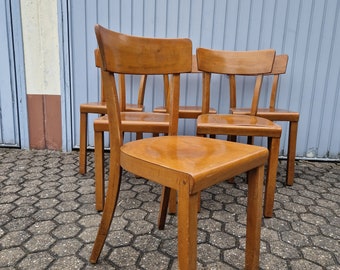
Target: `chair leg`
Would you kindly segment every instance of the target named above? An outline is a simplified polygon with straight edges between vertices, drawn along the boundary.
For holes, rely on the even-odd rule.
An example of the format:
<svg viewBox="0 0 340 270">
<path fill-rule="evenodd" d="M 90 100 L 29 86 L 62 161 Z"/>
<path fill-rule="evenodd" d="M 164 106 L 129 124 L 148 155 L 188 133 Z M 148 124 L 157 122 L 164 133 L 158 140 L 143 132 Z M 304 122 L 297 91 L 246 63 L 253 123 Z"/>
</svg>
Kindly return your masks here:
<svg viewBox="0 0 340 270">
<path fill-rule="evenodd" d="M 293 185 L 294 181 L 295 163 L 296 150 L 297 134 L 298 126 L 298 122 L 290 122 L 289 127 L 289 132 L 288 151 L 287 160 L 286 185 Z"/>
<path fill-rule="evenodd" d="M 178 257 L 179 269 L 196 269 L 197 259 L 197 207 L 198 193 L 190 194 L 188 181 L 183 180 L 180 186 L 178 193 Z"/>
<path fill-rule="evenodd" d="M 263 187 L 264 169 L 264 165 L 248 172 L 248 192 L 247 215 L 246 238 L 245 263 L 245 269 L 259 269 L 260 240 L 261 229 L 262 209 Z"/>
<path fill-rule="evenodd" d="M 170 192 L 169 201 L 169 205 L 168 210 L 169 214 L 176 214 L 177 208 L 177 194 L 176 190 L 173 190 L 173 188 Z"/>
<path fill-rule="evenodd" d="M 253 145 L 254 143 L 254 136 L 248 136 L 247 139 L 247 144 Z"/>
<path fill-rule="evenodd" d="M 160 208 L 158 219 L 158 228 L 159 230 L 163 230 L 165 226 L 165 224 L 167 212 L 169 201 L 171 189 L 167 187 L 163 187 L 162 192 Z"/>
<path fill-rule="evenodd" d="M 94 244 L 91 255 L 90 260 L 91 263 L 96 263 L 103 247 L 105 242 L 105 240 L 109 231 L 110 227 L 117 203 L 121 180 L 122 171 L 121 167 L 119 172 L 116 168 L 118 167 L 113 163 L 116 161 L 111 161 L 112 159 L 110 156 L 110 171 L 108 188 L 106 202 L 102 216 L 101 222 L 98 231 Z"/>
<path fill-rule="evenodd" d="M 95 188 L 96 206 L 96 210 L 98 211 L 102 211 L 104 207 L 105 195 L 104 173 L 104 152 L 103 137 L 104 135 L 102 131 L 96 131 L 96 129 L 94 133 L 95 139 L 95 146 L 94 150 L 95 154 Z"/>
<path fill-rule="evenodd" d="M 87 118 L 88 114 L 83 112 L 81 112 L 80 115 L 80 136 L 79 155 L 79 172 L 80 174 L 84 174 L 86 173 L 87 161 Z"/>
<path fill-rule="evenodd" d="M 237 140 L 237 136 L 235 135 L 227 135 L 227 141 L 229 141 L 236 142 Z M 225 180 L 230 183 L 235 183 L 235 177 L 232 177 L 232 178 Z M 248 138 L 248 144 L 249 142 L 249 136 Z"/>
<path fill-rule="evenodd" d="M 139 132 L 137 132 L 136 135 L 136 140 L 142 139 L 143 137 L 143 133 Z"/>
<path fill-rule="evenodd" d="M 272 217 L 273 211 L 274 201 L 274 197 L 276 185 L 277 170 L 278 164 L 278 159 L 280 142 L 280 138 L 268 138 L 269 151 L 269 155 L 267 173 L 266 184 L 265 189 L 264 210 L 264 216 L 267 217 Z"/>
</svg>

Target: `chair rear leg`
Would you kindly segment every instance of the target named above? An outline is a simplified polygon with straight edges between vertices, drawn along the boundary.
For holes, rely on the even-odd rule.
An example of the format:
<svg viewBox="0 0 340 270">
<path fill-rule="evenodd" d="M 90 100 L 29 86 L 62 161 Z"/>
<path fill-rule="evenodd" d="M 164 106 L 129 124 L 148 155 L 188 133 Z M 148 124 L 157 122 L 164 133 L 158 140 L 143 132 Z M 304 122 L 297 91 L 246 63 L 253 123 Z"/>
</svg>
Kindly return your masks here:
<svg viewBox="0 0 340 270">
<path fill-rule="evenodd" d="M 277 169 L 278 165 L 278 158 L 280 142 L 280 138 L 272 137 L 274 138 L 268 138 L 269 151 L 269 155 L 267 173 L 265 189 L 264 208 L 264 216 L 267 217 L 272 217 L 273 211 L 274 202 L 274 198 L 276 186 Z"/>
<path fill-rule="evenodd" d="M 292 121 L 289 125 L 289 136 L 288 147 L 287 164 L 286 181 L 286 185 L 293 185 L 294 181 L 295 166 L 296 146 L 297 138 L 298 122 Z"/>
<path fill-rule="evenodd" d="M 163 187 L 162 192 L 162 194 L 160 208 L 158 219 L 158 226 L 159 230 L 163 230 L 165 226 L 166 216 L 169 203 L 171 189 L 168 187 Z"/>
<path fill-rule="evenodd" d="M 169 203 L 168 210 L 169 214 L 176 214 L 177 208 L 177 194 L 176 190 L 171 189 L 169 199 Z"/>
<path fill-rule="evenodd" d="M 80 174 L 84 174 L 86 173 L 87 165 L 87 119 L 88 114 L 83 112 L 81 112 L 80 115 L 80 136 L 79 155 L 79 172 Z"/>
</svg>

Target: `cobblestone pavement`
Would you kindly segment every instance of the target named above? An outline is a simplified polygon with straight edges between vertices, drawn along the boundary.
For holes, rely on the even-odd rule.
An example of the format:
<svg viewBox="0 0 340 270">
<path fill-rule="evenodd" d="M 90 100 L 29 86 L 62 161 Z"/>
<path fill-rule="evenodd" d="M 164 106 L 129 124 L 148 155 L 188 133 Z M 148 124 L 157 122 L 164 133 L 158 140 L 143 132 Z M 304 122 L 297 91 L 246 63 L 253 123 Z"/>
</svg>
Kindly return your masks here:
<svg viewBox="0 0 340 270">
<path fill-rule="evenodd" d="M 155 184 L 125 173 L 121 188 L 121 195 L 111 230 L 97 265 L 91 265 L 88 260 L 97 230 L 101 215 L 95 210 L 94 197 L 93 153 L 90 153 L 89 169 L 87 175 L 78 175 L 78 152 L 64 153 L 53 151 L 33 151 L 10 149 L 0 149 L 0 268 L 7 269 L 177 269 L 177 241 L 176 216 L 168 216 L 165 231 L 159 231 L 156 226 L 161 188 Z M 273 218 L 262 220 L 260 269 L 326 269 L 331 270 L 340 269 L 340 163 L 297 161 L 294 186 L 286 187 L 284 183 L 285 171 L 285 161 L 280 160 Z M 242 269 L 244 262 L 246 193 L 247 187 L 243 176 L 237 177 L 234 184 L 224 182 L 203 192 L 198 224 L 198 269 Z"/>
</svg>

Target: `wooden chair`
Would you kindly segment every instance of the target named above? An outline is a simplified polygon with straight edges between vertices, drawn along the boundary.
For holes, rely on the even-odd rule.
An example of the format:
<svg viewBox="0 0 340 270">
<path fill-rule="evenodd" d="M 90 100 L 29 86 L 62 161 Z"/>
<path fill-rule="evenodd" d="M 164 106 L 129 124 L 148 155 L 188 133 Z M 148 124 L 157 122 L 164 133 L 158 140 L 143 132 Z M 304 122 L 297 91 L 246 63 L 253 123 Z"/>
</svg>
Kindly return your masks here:
<svg viewBox="0 0 340 270">
<path fill-rule="evenodd" d="M 87 164 L 87 134 L 88 114 L 91 113 L 105 115 L 107 110 L 106 109 L 105 95 L 104 92 L 103 81 L 101 81 L 101 101 L 97 102 L 84 103 L 80 105 L 80 134 L 79 157 L 79 174 L 86 174 Z M 138 99 L 137 104 L 126 104 L 126 111 L 135 111 L 140 112 L 144 110 L 144 99 L 145 83 L 146 77 L 141 75 L 141 77 L 138 94 Z M 101 61 L 99 51 L 97 48 L 94 52 L 95 56 L 95 62 L 98 69 L 101 65 Z M 125 83 L 125 79 L 124 75 L 119 75 L 120 90 L 124 92 Z M 103 80 L 103 76 L 101 76 L 101 80 Z M 125 99 L 124 102 L 125 105 Z"/>
<path fill-rule="evenodd" d="M 296 146 L 298 125 L 299 117 L 299 113 L 292 111 L 276 108 L 276 101 L 278 85 L 279 77 L 280 75 L 285 73 L 286 71 L 288 60 L 288 55 L 276 55 L 272 71 L 270 74 L 273 78 L 272 83 L 270 99 L 268 108 L 258 108 L 257 112 L 257 116 L 262 117 L 268 119 L 272 121 L 289 121 L 288 150 L 287 159 L 286 180 L 286 185 L 293 185 L 294 180 L 295 162 Z M 236 114 L 250 114 L 251 108 L 236 108 L 236 100 L 233 100 L 234 104 L 230 104 L 230 109 L 231 113 Z M 234 95 L 236 98 L 236 92 Z"/>
<path fill-rule="evenodd" d="M 264 213 L 265 217 L 272 217 L 277 171 L 281 131 L 280 126 L 267 119 L 256 116 L 260 91 L 264 74 L 271 72 L 275 55 L 275 50 L 244 51 L 243 52 L 211 50 L 202 48 L 198 48 L 196 52 L 198 63 L 198 69 L 203 71 L 203 88 L 210 88 L 211 73 L 225 74 L 229 76 L 231 92 L 230 100 L 236 99 L 232 94 L 236 92 L 236 75 L 256 76 L 256 80 L 252 100 L 251 110 L 249 115 L 240 115 L 228 114 L 224 115 L 218 114 L 214 115 L 208 114 L 203 114 L 198 117 L 197 122 L 197 135 L 205 135 L 209 134 L 239 136 L 246 136 L 251 138 L 255 136 L 268 137 L 269 158 L 266 183 Z M 248 143 L 253 141 L 249 139 Z"/>
<path fill-rule="evenodd" d="M 178 111 L 174 111 L 170 108 L 174 98 L 180 98 L 178 97 L 174 97 L 170 89 L 167 93 L 170 102 L 167 103 L 167 107 L 163 113 L 149 112 L 131 111 L 126 103 L 125 74 L 120 73 L 118 86 L 119 92 L 119 105 L 122 116 L 122 132 L 136 132 L 136 139 L 141 139 L 144 133 L 151 133 L 156 136 L 161 133 L 165 135 L 177 135 L 178 123 Z M 105 185 L 104 162 L 104 132 L 109 132 L 109 126 L 108 115 L 101 116 L 103 117 L 95 119 L 93 124 L 94 130 L 95 148 L 94 146 L 95 164 L 95 185 L 96 207 L 97 211 L 102 211 L 105 203 Z M 144 104 L 144 95 L 147 81 L 147 77 L 154 74 L 140 74 L 141 76 L 139 91 L 142 104 Z M 169 213 L 176 213 L 176 202 L 175 198 L 176 194 L 172 191 L 169 207 Z M 170 88 L 170 83 L 168 74 L 163 74 L 162 76 L 165 88 Z M 107 88 L 104 74 L 106 71 L 102 70 L 104 88 Z M 158 226 L 165 226 L 161 224 Z M 132 113 L 126 113 L 127 112 L 134 112 Z"/>
<path fill-rule="evenodd" d="M 250 145 L 242 145 L 237 143 L 207 138 L 191 136 L 165 136 L 143 139 L 130 142 L 123 145 L 122 136 L 125 115 L 131 112 L 121 113 L 118 103 L 117 87 L 115 81 L 114 73 L 157 74 L 172 74 L 170 81 L 171 100 L 170 105 L 172 112 L 178 111 L 179 102 L 180 74 L 191 70 L 191 55 L 192 45 L 190 39 L 165 39 L 147 38 L 128 36 L 116 33 L 97 25 L 95 30 L 103 61 L 103 68 L 110 84 L 110 89 L 106 93 L 111 145 L 109 182 L 106 201 L 101 221 L 90 259 L 91 263 L 96 263 L 105 242 L 115 210 L 117 203 L 121 178 L 122 168 L 166 187 L 163 194 L 166 199 L 170 189 L 175 189 L 178 193 L 178 261 L 180 269 L 196 269 L 197 259 L 197 208 L 198 192 L 244 171 L 249 171 L 245 264 L 245 269 L 258 269 L 259 261 L 263 177 L 264 165 L 268 156 L 268 150 L 262 147 Z M 176 123 L 176 116 L 175 112 L 173 119 Z M 165 205 L 168 200 L 163 200 Z"/>
<path fill-rule="evenodd" d="M 180 105 L 179 108 L 179 118 L 186 119 L 197 119 L 197 117 L 201 114 L 202 114 L 203 109 L 204 111 L 208 110 L 205 107 L 209 108 L 209 113 L 213 114 L 217 113 L 216 109 L 210 107 L 210 92 L 204 92 L 202 89 L 202 106 L 189 105 L 183 106 L 185 105 Z M 200 72 L 197 68 L 197 64 L 196 55 L 192 55 L 192 68 L 190 73 L 200 73 Z M 165 105 L 167 101 L 168 100 L 167 95 L 168 97 L 168 85 L 165 77 L 164 82 L 164 87 Z M 162 113 L 166 112 L 166 106 L 155 107 L 154 112 L 156 112 Z"/>
</svg>

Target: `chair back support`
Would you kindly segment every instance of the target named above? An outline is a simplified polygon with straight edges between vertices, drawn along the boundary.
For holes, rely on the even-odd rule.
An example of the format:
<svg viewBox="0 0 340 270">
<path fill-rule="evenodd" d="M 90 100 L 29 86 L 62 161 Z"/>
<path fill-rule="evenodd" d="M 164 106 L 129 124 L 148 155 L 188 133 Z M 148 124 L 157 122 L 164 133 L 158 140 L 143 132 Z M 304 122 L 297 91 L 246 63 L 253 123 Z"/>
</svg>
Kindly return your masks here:
<svg viewBox="0 0 340 270">
<path fill-rule="evenodd" d="M 248 51 L 227 51 L 199 48 L 196 50 L 198 70 L 203 71 L 203 89 L 206 99 L 202 101 L 202 107 L 203 113 L 208 113 L 210 104 L 210 87 L 211 73 L 225 74 L 229 75 L 230 95 L 230 108 L 236 107 L 236 82 L 235 75 L 256 76 L 256 80 L 253 95 L 251 107 L 251 115 L 256 115 L 261 87 L 262 85 L 263 75 L 271 72 L 272 71 L 275 54 L 275 50 L 270 49 L 266 50 Z"/>
<path fill-rule="evenodd" d="M 279 75 L 287 73 L 286 72 L 286 70 L 288 62 L 288 55 L 286 54 L 282 54 L 284 55 L 276 55 L 275 58 L 272 71 L 270 74 L 273 75 L 273 80 L 272 84 L 270 100 L 269 104 L 269 108 L 271 109 L 275 109 L 276 100 L 277 94 L 278 83 L 279 79 Z"/>
<path fill-rule="evenodd" d="M 95 64 L 97 68 L 101 68 L 102 67 L 102 63 L 99 49 L 97 47 L 94 51 L 95 60 Z M 101 81 L 101 92 L 100 99 L 101 102 L 105 102 L 105 92 L 103 80 L 103 69 L 100 70 L 101 74 L 101 77 L 100 75 Z"/>
<path fill-rule="evenodd" d="M 103 73 L 104 79 L 103 79 L 105 90 L 109 122 L 111 149 L 116 149 L 122 145 L 122 137 L 120 113 L 120 108 L 117 87 L 114 74 L 121 74 L 160 75 L 168 74 L 172 75 L 169 83 L 170 95 L 169 109 L 170 121 L 169 135 L 176 135 L 178 127 L 179 85 L 180 87 L 180 73 L 190 72 L 192 63 L 192 42 L 188 39 L 168 39 L 148 38 L 131 36 L 115 32 L 96 24 L 95 31 L 101 56 Z"/>
<path fill-rule="evenodd" d="M 98 28 L 96 25 L 96 31 L 98 43 L 101 53 L 104 70 L 111 72 L 118 73 L 147 75 L 162 74 L 171 74 L 182 73 L 191 71 L 191 58 L 192 50 L 191 41 L 188 39 L 168 39 L 166 38 L 160 39 L 131 36 L 111 31 L 98 25 Z M 189 53 L 190 49 L 190 60 L 183 56 Z"/>
<path fill-rule="evenodd" d="M 119 85 L 119 99 L 121 111 L 126 111 L 126 93 L 125 80 L 125 76 L 124 74 L 120 74 L 118 75 Z M 146 85 L 146 80 L 147 76 L 145 75 L 141 75 L 140 84 L 139 83 L 137 105 L 142 106 L 143 106 L 144 102 L 145 89 Z M 97 68 L 101 68 L 102 66 L 102 62 L 100 52 L 98 48 L 97 47 L 94 51 L 95 59 L 95 64 Z M 104 83 L 101 83 L 101 102 L 105 102 L 105 91 L 104 86 L 103 88 Z M 101 70 L 101 78 L 103 81 L 103 72 L 105 72 L 102 68 Z"/>
</svg>

